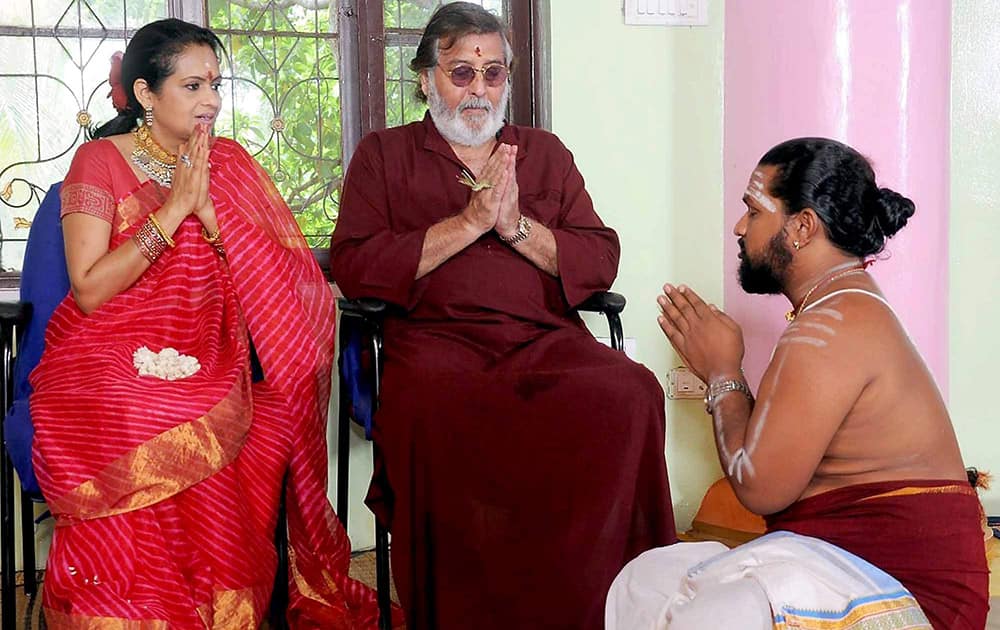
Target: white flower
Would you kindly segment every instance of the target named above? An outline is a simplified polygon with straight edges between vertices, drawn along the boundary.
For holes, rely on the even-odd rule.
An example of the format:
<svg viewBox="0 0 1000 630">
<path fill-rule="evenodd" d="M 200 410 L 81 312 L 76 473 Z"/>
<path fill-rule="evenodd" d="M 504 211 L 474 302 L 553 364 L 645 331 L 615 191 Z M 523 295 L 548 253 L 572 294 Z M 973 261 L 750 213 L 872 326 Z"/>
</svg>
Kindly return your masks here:
<svg viewBox="0 0 1000 630">
<path fill-rule="evenodd" d="M 164 348 L 158 353 L 152 352 L 147 346 L 142 346 L 135 351 L 133 357 L 133 363 L 138 372 L 138 376 L 152 376 L 170 381 L 188 377 L 196 373 L 201 367 L 196 357 L 180 354 L 176 349 L 169 347 Z"/>
</svg>

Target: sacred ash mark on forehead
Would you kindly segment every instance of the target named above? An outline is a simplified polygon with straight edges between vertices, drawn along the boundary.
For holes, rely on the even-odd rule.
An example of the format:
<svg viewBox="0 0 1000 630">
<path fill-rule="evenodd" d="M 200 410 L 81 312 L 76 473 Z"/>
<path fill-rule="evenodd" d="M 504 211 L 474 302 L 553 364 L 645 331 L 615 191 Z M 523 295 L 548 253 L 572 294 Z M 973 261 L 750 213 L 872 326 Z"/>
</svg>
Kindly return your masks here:
<svg viewBox="0 0 1000 630">
<path fill-rule="evenodd" d="M 772 213 L 776 213 L 778 209 L 776 204 L 773 199 L 767 196 L 765 192 L 764 173 L 758 169 L 753 171 L 749 182 L 745 194 L 756 201 L 763 208 Z"/>
</svg>

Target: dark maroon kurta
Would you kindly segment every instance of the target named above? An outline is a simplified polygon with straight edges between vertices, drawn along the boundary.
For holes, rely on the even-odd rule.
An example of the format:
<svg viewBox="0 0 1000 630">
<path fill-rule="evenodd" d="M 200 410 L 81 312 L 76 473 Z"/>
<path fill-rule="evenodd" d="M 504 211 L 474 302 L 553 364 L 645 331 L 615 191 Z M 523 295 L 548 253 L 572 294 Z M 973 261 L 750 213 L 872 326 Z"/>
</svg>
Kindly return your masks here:
<svg viewBox="0 0 1000 630">
<path fill-rule="evenodd" d="M 518 145 L 517 168 L 521 213 L 553 230 L 558 248 L 559 279 L 548 276 L 490 232 L 420 280 L 414 280 L 426 229 L 466 207 L 472 192 L 456 180 L 464 167 L 427 116 L 424 121 L 371 134 L 361 142 L 349 169 L 331 255 L 333 276 L 346 296 L 380 298 L 405 308 L 406 317 L 390 317 L 385 324 L 385 366 L 381 407 L 376 417 L 376 437 L 385 459 L 372 487 L 371 507 L 390 522 L 393 572 L 410 628 L 601 628 L 606 590 L 621 567 L 642 551 L 676 541 L 664 456 L 664 401 L 660 386 L 649 370 L 596 342 L 571 309 L 596 291 L 609 289 L 616 273 L 619 251 L 617 236 L 599 220 L 569 151 L 550 132 L 506 125 L 499 140 Z"/>
</svg>

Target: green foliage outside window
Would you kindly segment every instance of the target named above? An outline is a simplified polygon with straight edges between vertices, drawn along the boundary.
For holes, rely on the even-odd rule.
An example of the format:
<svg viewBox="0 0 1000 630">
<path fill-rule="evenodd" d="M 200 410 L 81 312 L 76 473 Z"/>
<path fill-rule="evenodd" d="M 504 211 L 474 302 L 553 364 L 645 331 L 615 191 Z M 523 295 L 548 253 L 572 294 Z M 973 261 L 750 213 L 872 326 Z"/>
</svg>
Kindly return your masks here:
<svg viewBox="0 0 1000 630">
<path fill-rule="evenodd" d="M 208 24 L 223 39 L 232 65 L 224 70 L 223 109 L 216 127 L 217 134 L 235 138 L 245 146 L 271 175 L 313 246 L 325 246 L 335 223 L 343 175 L 337 58 L 336 13 L 330 6 L 317 9 L 290 6 L 280 9 L 273 3 L 261 3 L 263 7 L 243 6 L 224 0 L 210 0 L 208 4 Z"/>
</svg>

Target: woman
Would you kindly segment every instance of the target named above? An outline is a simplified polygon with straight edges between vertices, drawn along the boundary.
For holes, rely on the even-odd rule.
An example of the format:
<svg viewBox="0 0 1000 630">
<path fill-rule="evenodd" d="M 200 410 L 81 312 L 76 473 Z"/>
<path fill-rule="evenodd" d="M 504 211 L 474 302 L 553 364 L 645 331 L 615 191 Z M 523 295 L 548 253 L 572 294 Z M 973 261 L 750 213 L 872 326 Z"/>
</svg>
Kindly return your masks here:
<svg viewBox="0 0 1000 630">
<path fill-rule="evenodd" d="M 45 616 L 49 627 L 254 628 L 261 624 L 273 587 L 277 558 L 273 542 L 280 494 L 286 471 L 291 599 L 289 618 L 294 627 L 346 628 L 373 625 L 377 614 L 373 592 L 347 577 L 350 545 L 326 498 L 325 422 L 329 390 L 334 316 L 333 297 L 290 212 L 264 171 L 238 143 L 209 135 L 220 107 L 219 39 L 209 30 L 177 20 L 162 20 L 139 29 L 127 47 L 120 70 L 126 109 L 78 149 L 62 188 L 63 225 L 71 292 L 51 317 L 45 353 L 32 377 L 35 471 L 57 521 L 44 587 Z M 251 378 L 252 350 L 256 350 L 264 380 Z"/>
</svg>

